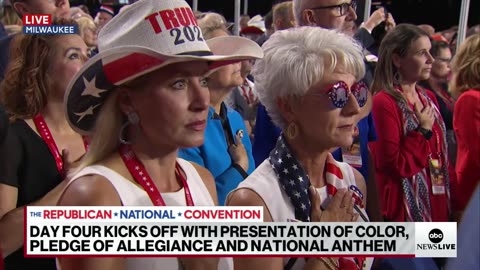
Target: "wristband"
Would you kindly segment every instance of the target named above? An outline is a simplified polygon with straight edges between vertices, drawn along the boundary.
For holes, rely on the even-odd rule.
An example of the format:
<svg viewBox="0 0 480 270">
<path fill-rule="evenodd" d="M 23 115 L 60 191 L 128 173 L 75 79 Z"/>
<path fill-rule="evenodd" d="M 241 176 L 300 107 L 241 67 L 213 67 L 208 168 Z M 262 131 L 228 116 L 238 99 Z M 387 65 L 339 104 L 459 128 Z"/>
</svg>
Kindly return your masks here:
<svg viewBox="0 0 480 270">
<path fill-rule="evenodd" d="M 425 139 L 428 140 L 432 137 L 433 133 L 432 130 L 429 130 L 424 128 L 420 126 L 418 126 L 415 131 L 416 131 L 422 134 Z"/>
<path fill-rule="evenodd" d="M 234 168 L 241 174 L 244 179 L 248 177 L 248 175 L 245 171 L 239 164 L 235 163 L 233 163 L 232 166 Z"/>
</svg>

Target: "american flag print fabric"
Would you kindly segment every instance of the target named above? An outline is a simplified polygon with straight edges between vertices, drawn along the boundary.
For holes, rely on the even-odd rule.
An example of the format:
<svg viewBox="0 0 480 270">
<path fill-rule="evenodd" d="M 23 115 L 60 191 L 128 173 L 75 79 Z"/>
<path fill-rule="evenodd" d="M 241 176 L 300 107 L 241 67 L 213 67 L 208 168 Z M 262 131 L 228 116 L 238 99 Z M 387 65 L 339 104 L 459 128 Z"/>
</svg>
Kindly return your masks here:
<svg viewBox="0 0 480 270">
<path fill-rule="evenodd" d="M 280 135 L 275 147 L 271 152 L 269 157 L 269 161 L 275 173 L 282 188 L 289 198 L 295 210 L 295 222 L 301 221 L 306 222 L 310 222 L 311 205 L 308 188 L 311 184 L 308 175 L 301 165 L 292 153 L 283 135 Z M 362 200 L 364 196 L 360 189 L 354 185 L 350 185 L 345 181 L 343 172 L 336 163 L 331 154 L 328 154 L 325 168 L 325 176 L 328 198 L 324 203 L 328 203 L 338 189 L 349 189 L 353 191 L 355 203 L 359 207 L 364 208 Z M 339 258 L 339 269 L 344 270 L 354 270 L 363 269 L 365 258 L 361 257 L 352 258 L 352 257 Z"/>
<path fill-rule="evenodd" d="M 302 166 L 290 151 L 289 147 L 282 134 L 279 138 L 274 149 L 270 152 L 269 162 L 278 178 L 283 190 L 285 191 L 295 209 L 295 218 L 306 223 L 310 221 L 311 204 L 308 189 L 311 184 L 308 176 Z M 349 184 L 344 180 L 344 176 L 340 167 L 336 165 L 336 162 L 329 153 L 325 167 L 325 175 L 328 197 L 326 204 L 333 197 L 338 189 L 349 189 L 353 191 L 356 204 L 361 208 L 365 208 L 362 202 L 364 196 L 358 187 Z"/>
</svg>

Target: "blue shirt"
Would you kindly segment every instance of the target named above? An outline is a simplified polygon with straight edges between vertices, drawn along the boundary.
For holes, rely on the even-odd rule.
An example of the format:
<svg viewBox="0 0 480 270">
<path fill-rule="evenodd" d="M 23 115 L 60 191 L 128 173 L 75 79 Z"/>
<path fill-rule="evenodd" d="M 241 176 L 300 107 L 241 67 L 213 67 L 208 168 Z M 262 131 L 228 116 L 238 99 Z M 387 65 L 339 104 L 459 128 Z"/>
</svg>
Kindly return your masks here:
<svg viewBox="0 0 480 270">
<path fill-rule="evenodd" d="M 245 125 L 243 120 L 239 113 L 232 109 L 225 106 L 229 127 L 228 134 L 225 133 L 221 118 L 215 113 L 214 108 L 210 107 L 207 122 L 205 134 L 205 140 L 203 145 L 199 147 L 184 149 L 179 150 L 179 157 L 197 163 L 210 171 L 215 179 L 219 205 L 224 205 L 227 194 L 237 187 L 240 182 L 244 180 L 244 176 L 240 170 L 235 166 L 228 151 L 228 144 L 225 135 L 232 136 L 233 140 L 239 130 L 243 130 L 244 134 L 242 141 L 247 153 L 249 160 L 249 167 L 246 173 L 251 174 L 255 168 L 255 164 L 253 159 L 251 142 Z"/>
<path fill-rule="evenodd" d="M 280 128 L 274 125 L 265 108 L 261 103 L 258 107 L 256 125 L 254 131 L 253 154 L 256 166 L 262 163 L 269 156 L 270 152 L 275 146 L 277 139 L 281 132 Z M 376 133 L 371 112 L 368 116 L 359 121 L 358 125 L 359 131 L 361 156 L 362 158 L 362 167 L 356 168 L 363 176 L 366 181 L 368 178 L 368 158 L 369 154 L 368 147 L 368 142 L 376 140 Z M 332 153 L 333 157 L 338 161 L 343 161 L 342 152 L 340 148 Z"/>
<path fill-rule="evenodd" d="M 274 125 L 265 108 L 262 104 L 258 104 L 256 121 L 254 129 L 253 152 L 254 157 L 256 168 L 266 159 L 267 159 L 271 151 L 274 147 L 281 132 L 281 129 Z"/>
</svg>

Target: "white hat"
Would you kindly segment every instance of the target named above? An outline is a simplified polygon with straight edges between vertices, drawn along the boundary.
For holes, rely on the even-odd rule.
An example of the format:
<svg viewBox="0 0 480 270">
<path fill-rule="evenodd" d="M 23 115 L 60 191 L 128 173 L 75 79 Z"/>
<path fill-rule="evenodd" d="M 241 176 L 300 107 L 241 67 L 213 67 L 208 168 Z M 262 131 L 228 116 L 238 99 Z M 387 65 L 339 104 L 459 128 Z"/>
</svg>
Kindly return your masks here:
<svg viewBox="0 0 480 270">
<path fill-rule="evenodd" d="M 112 16 L 112 17 L 115 16 L 114 9 L 112 7 L 104 5 L 102 5 L 99 10 L 98 12 L 103 12 L 108 14 Z"/>
<path fill-rule="evenodd" d="M 242 33 L 258 33 L 260 34 L 265 32 L 266 31 L 265 22 L 262 16 L 258 15 L 256 15 L 247 22 L 247 27 L 246 27 L 242 29 L 241 30 Z"/>
<path fill-rule="evenodd" d="M 65 101 L 67 119 L 72 128 L 81 134 L 88 135 L 93 128 L 98 113 L 111 90 L 117 86 L 170 64 L 191 61 L 209 61 L 210 69 L 242 60 L 263 57 L 263 51 L 256 43 L 245 38 L 232 36 L 218 37 L 205 41 L 190 6 L 183 0 L 141 0 L 136 2 L 115 17 L 101 29 L 98 39 L 98 45 L 99 53 L 89 60 L 73 78 L 67 87 Z"/>
</svg>

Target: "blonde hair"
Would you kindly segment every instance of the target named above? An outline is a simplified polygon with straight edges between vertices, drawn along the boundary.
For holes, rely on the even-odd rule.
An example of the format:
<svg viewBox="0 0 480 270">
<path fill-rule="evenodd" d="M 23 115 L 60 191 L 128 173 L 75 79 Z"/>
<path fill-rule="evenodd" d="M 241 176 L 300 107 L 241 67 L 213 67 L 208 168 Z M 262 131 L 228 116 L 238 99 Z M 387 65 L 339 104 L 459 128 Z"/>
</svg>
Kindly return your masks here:
<svg viewBox="0 0 480 270">
<path fill-rule="evenodd" d="M 453 72 L 455 75 L 450 85 L 450 90 L 454 96 L 458 96 L 465 91 L 469 89 L 475 89 L 480 91 L 480 34 L 474 34 L 466 39 L 461 45 L 454 56 L 451 67 Z"/>
<path fill-rule="evenodd" d="M 96 120 L 95 125 L 90 138 L 89 148 L 86 154 L 82 158 L 78 167 L 75 168 L 73 174 L 88 166 L 92 165 L 106 158 L 117 150 L 120 144 L 118 138 L 122 125 L 124 122 L 125 117 L 118 104 L 118 89 L 112 89 L 101 110 Z"/>
<path fill-rule="evenodd" d="M 276 20 L 280 19 L 280 20 L 288 22 L 290 19 L 290 15 L 293 14 L 293 4 L 290 0 L 286 2 L 282 2 L 274 6 L 272 15 L 273 17 L 273 24 L 275 25 Z"/>
<path fill-rule="evenodd" d="M 11 25 L 22 25 L 22 21 L 18 14 L 15 11 L 12 6 L 4 6 L 3 8 L 3 12 L 1 20 L 1 22 L 4 26 Z"/>
<path fill-rule="evenodd" d="M 105 159 L 117 150 L 120 145 L 120 138 L 122 130 L 122 126 L 128 121 L 126 116 L 120 108 L 118 101 L 119 92 L 120 88 L 132 89 L 136 91 L 141 90 L 151 74 L 150 72 L 130 81 L 126 82 L 122 85 L 110 90 L 110 93 L 102 107 L 95 122 L 93 130 L 91 131 L 89 149 L 80 161 L 79 166 L 73 170 L 73 174 L 75 174 L 85 167 L 95 164 Z"/>
<path fill-rule="evenodd" d="M 77 19 L 76 18 L 77 25 L 78 23 L 79 33 L 80 35 L 85 42 L 85 34 L 87 29 L 90 28 L 95 32 L 98 30 L 96 30 L 97 28 L 94 22 L 91 18 L 87 17 L 81 17 Z"/>
</svg>

